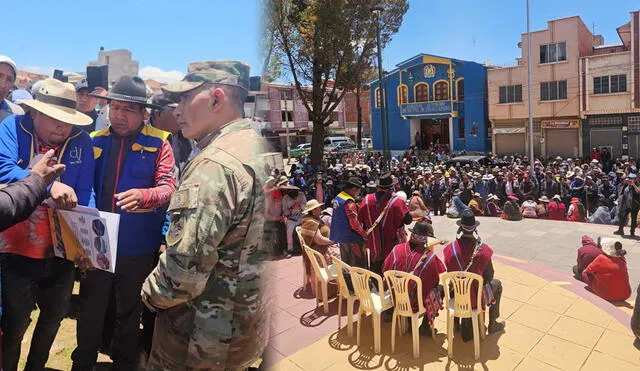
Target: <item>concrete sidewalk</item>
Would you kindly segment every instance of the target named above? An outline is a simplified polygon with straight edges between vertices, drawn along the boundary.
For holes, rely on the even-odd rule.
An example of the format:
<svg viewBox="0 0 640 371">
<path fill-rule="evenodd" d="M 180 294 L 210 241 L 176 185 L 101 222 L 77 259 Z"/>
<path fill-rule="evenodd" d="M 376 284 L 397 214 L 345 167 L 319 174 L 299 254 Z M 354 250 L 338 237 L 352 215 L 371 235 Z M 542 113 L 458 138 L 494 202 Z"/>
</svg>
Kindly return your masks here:
<svg viewBox="0 0 640 371">
<path fill-rule="evenodd" d="M 454 355 L 451 360 L 447 357 L 446 320 L 444 311 L 436 320 L 437 335 L 435 341 L 429 337 L 420 336 L 420 359 L 412 359 L 411 335 L 407 333 L 396 338 L 396 352 L 391 353 L 390 340 L 390 324 L 383 322 L 382 339 L 382 354 L 376 355 L 373 351 L 373 335 L 370 318 L 364 319 L 361 347 L 356 346 L 356 337 L 347 337 L 346 328 L 337 331 L 337 301 L 331 302 L 329 315 L 325 315 L 321 308 L 316 308 L 315 299 L 310 293 L 301 290 L 302 276 L 301 257 L 271 262 L 276 280 L 271 338 L 265 362 L 267 367 L 276 370 L 343 370 L 347 369 L 376 370 L 442 369 L 537 370 L 636 370 L 640 369 L 640 351 L 633 346 L 634 338 L 628 327 L 631 309 L 629 303 L 617 303 L 618 307 L 599 298 L 584 289 L 584 285 L 572 279 L 570 274 L 550 268 L 540 274 L 536 263 L 528 263 L 518 259 L 496 256 L 494 263 L 497 278 L 502 280 L 504 289 L 500 316 L 506 323 L 506 331 L 488 336 L 481 344 L 481 355 L 478 361 L 473 361 L 473 342 L 463 343 L 459 337 L 454 339 Z M 522 267 L 534 267 L 531 273 Z M 346 327 L 346 316 L 341 324 Z"/>
</svg>

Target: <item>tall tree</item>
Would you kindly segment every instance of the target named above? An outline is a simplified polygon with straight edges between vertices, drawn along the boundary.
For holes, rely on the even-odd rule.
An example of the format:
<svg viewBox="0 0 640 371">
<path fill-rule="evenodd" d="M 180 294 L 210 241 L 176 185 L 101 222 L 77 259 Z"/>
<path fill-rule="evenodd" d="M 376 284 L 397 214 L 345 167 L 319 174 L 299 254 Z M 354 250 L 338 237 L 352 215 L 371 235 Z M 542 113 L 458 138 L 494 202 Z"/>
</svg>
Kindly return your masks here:
<svg viewBox="0 0 640 371">
<path fill-rule="evenodd" d="M 329 125 L 331 113 L 337 108 L 347 90 L 354 90 L 361 84 L 364 71 L 370 69 L 372 58 L 376 50 L 376 19 L 371 11 L 371 6 L 380 5 L 386 10 L 381 14 L 381 38 L 383 48 L 399 29 L 404 15 L 408 9 L 408 0 L 381 0 L 377 1 L 365 0 L 267 0 L 265 8 L 265 23 L 272 35 L 274 55 L 282 56 L 281 65 L 294 81 L 298 95 L 308 112 L 313 125 L 311 160 L 313 166 L 318 166 L 322 161 L 325 127 Z M 270 76 L 278 74 L 270 71 Z"/>
</svg>

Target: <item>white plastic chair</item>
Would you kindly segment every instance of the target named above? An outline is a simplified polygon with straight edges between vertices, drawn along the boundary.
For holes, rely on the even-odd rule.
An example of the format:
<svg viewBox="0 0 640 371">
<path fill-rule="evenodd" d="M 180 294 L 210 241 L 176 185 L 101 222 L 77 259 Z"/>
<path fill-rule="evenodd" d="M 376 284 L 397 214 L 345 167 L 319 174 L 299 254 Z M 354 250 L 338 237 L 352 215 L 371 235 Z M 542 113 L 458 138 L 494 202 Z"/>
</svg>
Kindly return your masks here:
<svg viewBox="0 0 640 371">
<path fill-rule="evenodd" d="M 413 347 L 413 354 L 414 358 L 419 358 L 419 333 L 420 321 L 426 314 L 426 310 L 423 303 L 422 286 L 421 280 L 416 276 L 410 273 L 394 270 L 384 271 L 384 276 L 388 284 L 392 291 L 393 304 L 394 308 L 392 324 L 392 335 L 391 340 L 392 352 L 395 351 L 396 326 L 398 321 L 403 321 L 406 316 L 411 319 L 411 323 Z M 417 312 L 413 312 L 413 308 L 410 298 L 411 291 L 409 286 L 412 281 L 416 285 L 413 287 L 416 291 L 416 298 L 418 306 Z M 435 331 L 432 329 L 432 338 L 435 338 Z"/>
<path fill-rule="evenodd" d="M 336 280 L 337 276 L 333 265 L 328 265 L 323 255 L 307 246 L 302 238 L 299 227 L 296 231 L 300 240 L 300 244 L 301 244 L 305 253 L 309 259 L 314 272 L 314 279 L 316 291 L 316 302 L 318 306 L 321 299 L 322 300 L 325 314 L 329 313 L 328 298 L 328 283 Z"/>
<path fill-rule="evenodd" d="M 452 357 L 453 351 L 454 317 L 463 318 L 471 318 L 473 330 L 474 348 L 474 352 L 475 360 L 478 360 L 480 351 L 480 338 L 484 339 L 485 335 L 484 320 L 484 313 L 482 309 L 483 280 L 482 276 L 474 273 L 459 271 L 454 271 L 440 274 L 440 280 L 445 292 L 445 308 L 447 308 L 447 325 L 448 347 L 448 356 Z M 471 288 L 474 281 L 478 282 L 478 287 L 476 309 L 472 309 Z M 451 288 L 453 288 L 455 298 L 451 298 Z"/>
<path fill-rule="evenodd" d="M 384 291 L 383 282 L 381 276 L 365 269 L 354 267 L 349 269 L 355 293 L 358 297 L 360 302 L 358 315 L 357 336 L 357 345 L 360 346 L 360 339 L 362 323 L 363 319 L 366 314 L 371 313 L 372 317 L 374 333 L 374 351 L 380 354 L 381 346 L 381 313 L 393 306 L 391 300 L 391 295 L 390 291 Z M 369 285 L 370 281 L 375 279 L 377 292 L 372 292 Z"/>
<path fill-rule="evenodd" d="M 355 301 L 358 300 L 358 296 L 354 292 L 353 294 L 349 291 L 346 280 L 344 276 L 344 268 L 348 271 L 351 269 L 351 266 L 334 257 L 333 260 L 334 269 L 337 274 L 337 280 L 339 289 L 338 298 L 338 329 L 341 329 L 342 306 L 343 299 L 347 299 L 347 310 L 348 332 L 348 336 L 353 336 L 353 314 Z"/>
</svg>

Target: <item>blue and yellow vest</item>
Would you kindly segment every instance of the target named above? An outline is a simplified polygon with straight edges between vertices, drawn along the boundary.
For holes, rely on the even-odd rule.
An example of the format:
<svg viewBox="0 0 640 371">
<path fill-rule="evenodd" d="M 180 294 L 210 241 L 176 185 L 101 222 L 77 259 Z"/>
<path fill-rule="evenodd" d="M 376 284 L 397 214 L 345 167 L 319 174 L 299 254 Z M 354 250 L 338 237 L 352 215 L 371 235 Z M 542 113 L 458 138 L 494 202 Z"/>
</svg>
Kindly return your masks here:
<svg viewBox="0 0 640 371">
<path fill-rule="evenodd" d="M 121 169 L 114 194 L 120 193 L 134 188 L 141 189 L 155 187 L 155 165 L 158 154 L 163 143 L 168 138 L 168 133 L 148 125 L 144 125 L 132 146 Z M 157 252 L 162 241 L 162 229 L 165 219 L 165 212 L 163 208 L 139 209 L 134 212 L 121 212 L 117 206 L 115 212 L 120 213 L 120 219 L 117 256 L 131 256 Z M 96 168 L 94 182 L 95 199 L 100 201 L 105 171 L 117 171 L 116 164 L 106 164 L 111 144 L 112 136 L 109 128 L 92 133 L 94 157 L 96 162 Z M 111 212 L 113 210 L 103 210 Z"/>
<path fill-rule="evenodd" d="M 355 231 L 351 228 L 344 207 L 345 203 L 350 200 L 355 201 L 349 194 L 343 191 L 334 199 L 333 204 L 334 209 L 332 219 L 330 234 L 330 239 L 335 242 L 342 243 L 362 243 L 363 241 L 362 237 Z"/>
</svg>

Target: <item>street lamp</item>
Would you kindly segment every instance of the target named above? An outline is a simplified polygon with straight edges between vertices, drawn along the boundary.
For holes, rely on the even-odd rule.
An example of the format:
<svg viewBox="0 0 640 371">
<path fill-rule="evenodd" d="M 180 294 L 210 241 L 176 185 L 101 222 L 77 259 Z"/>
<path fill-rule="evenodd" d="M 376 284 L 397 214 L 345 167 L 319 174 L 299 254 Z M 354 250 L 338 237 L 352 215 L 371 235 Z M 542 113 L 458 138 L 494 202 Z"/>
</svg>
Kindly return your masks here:
<svg viewBox="0 0 640 371">
<path fill-rule="evenodd" d="M 386 105 L 386 89 L 382 64 L 381 43 L 380 21 L 381 15 L 385 8 L 377 6 L 370 9 L 376 16 L 377 49 L 378 68 L 380 99 L 381 120 L 382 126 L 383 152 L 383 165 L 382 163 L 383 170 L 388 170 L 390 167 L 390 156 L 388 138 L 388 121 Z"/>
</svg>

